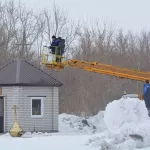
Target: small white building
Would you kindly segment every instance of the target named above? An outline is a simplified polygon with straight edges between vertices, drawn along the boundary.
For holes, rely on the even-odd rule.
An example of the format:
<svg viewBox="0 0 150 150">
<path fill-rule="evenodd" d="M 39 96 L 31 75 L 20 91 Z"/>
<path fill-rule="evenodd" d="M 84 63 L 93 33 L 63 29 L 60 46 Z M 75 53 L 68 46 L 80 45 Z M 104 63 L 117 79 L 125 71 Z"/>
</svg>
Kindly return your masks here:
<svg viewBox="0 0 150 150">
<path fill-rule="evenodd" d="M 14 110 L 13 108 L 15 104 L 17 108 L 17 120 L 19 124 L 23 131 L 36 132 L 58 132 L 58 126 L 59 104 L 59 89 L 63 84 L 55 79 L 50 75 L 37 68 L 31 64 L 26 61 L 22 60 L 17 60 L 11 62 L 0 69 L 0 88 L 1 86 L 0 95 L 0 132 L 5 133 L 9 131 L 12 127 L 14 122 Z"/>
</svg>

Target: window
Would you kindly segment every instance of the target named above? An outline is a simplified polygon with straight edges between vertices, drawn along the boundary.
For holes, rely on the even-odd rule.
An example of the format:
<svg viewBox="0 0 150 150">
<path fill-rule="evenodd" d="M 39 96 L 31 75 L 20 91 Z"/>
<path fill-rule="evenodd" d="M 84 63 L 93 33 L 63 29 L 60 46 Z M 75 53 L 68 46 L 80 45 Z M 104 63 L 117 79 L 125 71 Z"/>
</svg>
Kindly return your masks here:
<svg viewBox="0 0 150 150">
<path fill-rule="evenodd" d="M 35 98 L 31 98 L 31 117 L 36 118 L 43 117 L 43 98 L 39 98 L 37 97 Z"/>
</svg>

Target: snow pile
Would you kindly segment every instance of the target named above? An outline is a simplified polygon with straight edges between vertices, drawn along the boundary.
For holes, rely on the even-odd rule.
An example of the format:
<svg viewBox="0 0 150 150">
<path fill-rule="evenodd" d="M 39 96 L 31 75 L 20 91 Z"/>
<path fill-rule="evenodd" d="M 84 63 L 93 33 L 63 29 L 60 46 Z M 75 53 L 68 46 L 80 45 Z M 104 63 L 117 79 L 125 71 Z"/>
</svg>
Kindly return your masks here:
<svg viewBox="0 0 150 150">
<path fill-rule="evenodd" d="M 101 111 L 96 115 L 88 118 L 88 122 L 89 122 L 95 126 L 96 128 L 96 133 L 100 133 L 105 131 L 106 129 L 107 131 L 107 128 L 104 121 L 104 111 Z"/>
<path fill-rule="evenodd" d="M 148 115 L 147 109 L 146 109 L 144 101 L 141 101 L 137 98 L 129 98 L 125 99 L 123 98 L 119 100 L 116 100 L 108 104 L 105 111 L 104 118 L 105 123 L 109 131 L 116 134 L 121 134 L 125 135 L 134 134 L 141 134 L 137 132 L 145 132 L 145 131 L 147 128 L 149 132 L 150 127 L 149 129 L 148 121 L 150 124 L 150 119 Z"/>
<path fill-rule="evenodd" d="M 129 136 L 127 137 L 120 134 L 113 134 L 107 131 L 102 134 L 101 134 L 94 136 L 87 141 L 86 145 L 91 146 L 95 148 L 99 148 L 99 150 L 135 150 L 135 148 L 149 147 L 147 146 L 149 146 L 149 142 L 146 142 L 146 145 L 142 140 L 138 139 L 135 139 L 135 140 L 129 137 Z"/>
<path fill-rule="evenodd" d="M 121 98 L 120 100 L 116 100 L 108 104 L 104 113 L 104 121 L 108 129 L 106 133 L 95 136 L 88 141 L 89 144 L 93 146 L 100 147 L 104 150 L 106 149 L 108 150 L 119 149 L 117 150 L 129 149 L 133 150 L 132 149 L 150 146 L 150 119 L 148 116 L 148 114 L 144 101 L 141 101 L 137 98 Z"/>
<path fill-rule="evenodd" d="M 104 116 L 104 112 L 99 112 L 97 115 L 90 117 L 87 118 L 75 116 L 76 115 L 60 114 L 59 117 L 59 132 L 68 133 L 89 133 L 87 134 L 103 132 L 106 128 L 103 118 Z"/>
</svg>

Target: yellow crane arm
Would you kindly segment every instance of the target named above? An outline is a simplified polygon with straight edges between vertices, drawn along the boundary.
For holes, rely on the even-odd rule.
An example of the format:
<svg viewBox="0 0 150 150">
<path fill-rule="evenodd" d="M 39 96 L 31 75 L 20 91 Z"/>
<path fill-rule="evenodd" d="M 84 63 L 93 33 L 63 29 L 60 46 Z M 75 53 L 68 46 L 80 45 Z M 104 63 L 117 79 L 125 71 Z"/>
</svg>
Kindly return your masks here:
<svg viewBox="0 0 150 150">
<path fill-rule="evenodd" d="M 143 72 L 138 70 L 134 70 L 126 68 L 116 67 L 117 66 L 108 65 L 100 63 L 94 62 L 89 62 L 77 60 L 74 60 L 70 59 L 67 64 L 70 66 L 77 68 L 83 69 L 90 72 L 95 72 L 100 74 L 104 74 L 118 77 L 123 78 L 139 81 L 143 81 L 150 80 L 150 72 Z"/>
<path fill-rule="evenodd" d="M 108 65 L 104 64 L 95 62 L 89 62 L 77 60 L 69 59 L 68 61 L 64 62 L 57 62 L 45 63 L 45 64 L 47 68 L 62 69 L 66 66 L 71 66 L 75 68 L 79 68 L 90 72 L 94 72 L 96 73 L 108 75 L 115 76 L 120 78 L 124 78 L 139 81 L 143 81 L 150 80 L 150 72 L 143 72 L 138 70 L 134 70 L 126 68 L 116 67 L 118 66 Z"/>
</svg>

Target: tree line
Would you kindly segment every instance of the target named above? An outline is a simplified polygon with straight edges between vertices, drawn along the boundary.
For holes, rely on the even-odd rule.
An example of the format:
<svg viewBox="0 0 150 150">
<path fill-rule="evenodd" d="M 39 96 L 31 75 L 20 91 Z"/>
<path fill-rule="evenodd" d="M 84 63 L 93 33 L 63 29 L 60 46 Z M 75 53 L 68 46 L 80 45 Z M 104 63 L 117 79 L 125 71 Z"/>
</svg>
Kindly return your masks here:
<svg viewBox="0 0 150 150">
<path fill-rule="evenodd" d="M 44 45 L 50 44 L 52 35 L 61 36 L 66 40 L 66 52 L 65 57 L 87 61 L 94 61 L 98 62 L 136 70 L 149 71 L 150 59 L 150 31 L 144 30 L 136 34 L 131 31 L 126 33 L 121 29 L 117 29 L 111 24 L 107 24 L 105 23 L 101 24 L 97 21 L 95 21 L 94 26 L 90 27 L 80 22 L 76 22 L 72 20 L 67 16 L 67 12 L 54 4 L 51 5 L 51 9 L 48 10 L 44 9 L 37 13 L 34 10 L 30 9 L 20 2 L 8 1 L 10 2 L 4 3 L 0 2 L 0 64 L 1 66 L 12 60 L 19 58 L 25 59 L 40 67 L 41 52 Z M 51 71 L 44 69 L 54 75 L 52 76 L 64 83 L 63 88 L 60 88 L 60 113 L 64 112 L 69 113 L 81 114 L 83 111 L 87 114 L 96 114 L 99 110 L 104 110 L 107 104 L 114 99 L 119 99 L 123 94 L 125 90 L 128 93 L 141 93 L 142 89 L 143 83 L 126 79 L 122 79 L 106 75 L 103 75 L 72 68 L 70 66 L 59 72 Z"/>
</svg>

